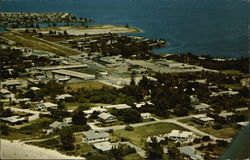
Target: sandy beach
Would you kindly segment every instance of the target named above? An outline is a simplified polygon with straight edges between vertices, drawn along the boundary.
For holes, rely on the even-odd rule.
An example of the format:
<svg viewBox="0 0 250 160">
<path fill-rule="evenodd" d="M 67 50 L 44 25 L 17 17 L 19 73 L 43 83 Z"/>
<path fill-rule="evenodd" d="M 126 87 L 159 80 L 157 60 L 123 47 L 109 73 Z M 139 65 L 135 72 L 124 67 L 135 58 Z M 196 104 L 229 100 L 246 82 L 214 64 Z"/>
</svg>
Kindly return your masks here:
<svg viewBox="0 0 250 160">
<path fill-rule="evenodd" d="M 1 139 L 1 143 L 0 147 L 1 149 L 0 158 L 3 159 L 79 159 L 83 160 L 86 158 L 81 157 L 77 157 L 64 155 L 54 150 L 47 149 L 43 148 L 40 148 L 36 146 L 28 145 L 18 141 L 13 141 L 13 142 L 6 140 Z"/>
</svg>

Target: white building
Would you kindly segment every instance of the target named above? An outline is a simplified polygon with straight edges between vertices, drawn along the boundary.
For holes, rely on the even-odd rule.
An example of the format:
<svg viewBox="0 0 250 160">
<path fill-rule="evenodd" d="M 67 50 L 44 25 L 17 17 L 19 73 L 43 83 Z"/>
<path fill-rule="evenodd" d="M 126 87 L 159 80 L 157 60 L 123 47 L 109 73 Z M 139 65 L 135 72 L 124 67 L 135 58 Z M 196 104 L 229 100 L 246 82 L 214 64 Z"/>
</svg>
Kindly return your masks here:
<svg viewBox="0 0 250 160">
<path fill-rule="evenodd" d="M 109 134 L 106 132 L 100 132 L 92 130 L 90 130 L 88 131 L 83 133 L 84 137 L 83 141 L 87 143 L 93 143 L 100 142 L 104 142 L 109 140 Z"/>
<path fill-rule="evenodd" d="M 152 117 L 150 113 L 142 113 L 140 114 L 143 119 L 151 119 Z"/>
<path fill-rule="evenodd" d="M 46 111 L 50 109 L 57 109 L 58 107 L 58 105 L 50 102 L 46 102 L 44 103 L 39 103 L 36 105 L 36 109 L 44 111 Z"/>
<path fill-rule="evenodd" d="M 172 140 L 181 142 L 185 142 L 194 138 L 194 134 L 192 132 L 184 131 L 176 130 L 172 130 L 172 132 L 167 135 L 168 138 Z"/>
</svg>

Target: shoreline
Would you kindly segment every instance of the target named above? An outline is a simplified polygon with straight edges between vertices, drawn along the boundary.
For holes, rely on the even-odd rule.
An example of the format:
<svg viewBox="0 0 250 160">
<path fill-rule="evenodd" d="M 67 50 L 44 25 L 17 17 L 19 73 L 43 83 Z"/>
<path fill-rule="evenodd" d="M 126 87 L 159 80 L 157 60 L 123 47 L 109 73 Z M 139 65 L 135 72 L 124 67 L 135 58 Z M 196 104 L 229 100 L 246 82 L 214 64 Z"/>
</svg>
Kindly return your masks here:
<svg viewBox="0 0 250 160">
<path fill-rule="evenodd" d="M 11 141 L 3 139 L 1 139 L 1 155 L 0 155 L 2 159 L 78 159 L 85 160 L 85 158 L 84 157 L 80 157 L 70 156 L 63 154 L 55 150 L 48 149 L 31 145 L 26 144 L 17 140 Z"/>
</svg>

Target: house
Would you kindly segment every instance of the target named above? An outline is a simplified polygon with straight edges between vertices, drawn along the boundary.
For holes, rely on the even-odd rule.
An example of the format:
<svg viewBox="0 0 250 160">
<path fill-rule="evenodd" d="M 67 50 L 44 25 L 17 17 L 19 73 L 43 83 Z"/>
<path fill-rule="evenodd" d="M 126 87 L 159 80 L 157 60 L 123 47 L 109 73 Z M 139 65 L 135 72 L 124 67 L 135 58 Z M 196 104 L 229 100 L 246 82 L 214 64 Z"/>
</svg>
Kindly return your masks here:
<svg viewBox="0 0 250 160">
<path fill-rule="evenodd" d="M 152 117 L 150 113 L 142 113 L 140 114 L 143 119 L 151 119 Z"/>
<path fill-rule="evenodd" d="M 172 140 L 181 142 L 185 142 L 194 138 L 194 136 L 192 132 L 183 131 L 177 130 L 172 130 L 171 133 L 167 134 L 167 137 Z"/>
<path fill-rule="evenodd" d="M 63 118 L 63 123 L 66 125 L 71 125 L 72 123 L 72 117 L 66 117 L 68 118 Z"/>
<path fill-rule="evenodd" d="M 52 129 L 50 130 L 55 130 L 60 129 L 64 126 L 65 126 L 63 122 L 56 121 L 54 122 L 48 126 Z"/>
<path fill-rule="evenodd" d="M 15 95 L 13 93 L 6 89 L 1 89 L 0 92 L 0 98 L 7 99 L 10 101 L 13 101 L 15 99 Z"/>
<path fill-rule="evenodd" d="M 244 127 L 249 125 L 249 121 L 245 121 L 243 122 L 239 122 L 237 123 L 238 127 Z"/>
<path fill-rule="evenodd" d="M 24 117 L 16 116 L 10 116 L 12 117 L 2 118 L 1 121 L 4 122 L 8 123 L 12 125 L 21 124 L 28 121 L 29 120 Z"/>
<path fill-rule="evenodd" d="M 197 152 L 195 148 L 187 147 L 181 147 L 179 148 L 180 152 L 181 153 L 190 157 L 191 160 L 204 160 L 203 156 L 202 158 L 202 153 L 198 151 Z"/>
<path fill-rule="evenodd" d="M 165 140 L 165 138 L 161 136 L 151 136 L 147 137 L 146 143 L 147 142 L 148 143 L 152 143 L 152 138 L 155 138 L 157 142 L 158 143 L 159 143 L 164 140 Z"/>
<path fill-rule="evenodd" d="M 195 115 L 192 117 L 192 121 L 203 126 L 213 125 L 214 123 L 214 118 L 208 117 L 204 115 Z"/>
<path fill-rule="evenodd" d="M 111 123 L 117 121 L 116 117 L 108 113 L 102 112 L 104 113 L 99 114 L 98 117 L 101 122 L 107 123 Z"/>
<path fill-rule="evenodd" d="M 106 141 L 105 142 L 95 143 L 93 144 L 93 148 L 102 153 L 106 153 L 111 150 L 112 150 L 113 147 L 111 143 Z"/>
<path fill-rule="evenodd" d="M 67 94 L 60 94 L 62 95 L 57 95 L 56 98 L 56 100 L 65 100 L 73 97 L 71 96 L 73 95 Z"/>
<path fill-rule="evenodd" d="M 88 131 L 83 133 L 83 134 L 85 138 L 82 140 L 87 143 L 92 143 L 101 142 L 108 141 L 109 139 L 109 134 L 106 132 L 99 132 L 94 130 L 90 130 Z"/>
<path fill-rule="evenodd" d="M 117 104 L 117 105 L 103 106 L 103 108 L 112 109 L 113 108 L 119 110 L 132 108 L 132 107 L 126 104 Z"/>
<path fill-rule="evenodd" d="M 195 111 L 198 112 L 207 111 L 210 107 L 210 105 L 204 103 L 200 103 L 200 104 L 194 106 Z"/>
<path fill-rule="evenodd" d="M 97 75 L 97 76 L 102 77 L 107 77 L 109 73 L 107 72 L 99 72 Z"/>
<path fill-rule="evenodd" d="M 23 98 L 21 99 L 16 99 L 14 102 L 18 104 L 19 103 L 25 103 L 26 104 L 32 100 L 29 98 Z"/>
<path fill-rule="evenodd" d="M 229 117 L 234 115 L 234 113 L 232 112 L 221 112 L 218 116 L 222 117 L 226 119 L 230 118 Z"/>
<path fill-rule="evenodd" d="M 199 102 L 199 98 L 198 100 L 197 96 L 193 95 L 190 96 L 190 101 L 193 103 Z"/>
<path fill-rule="evenodd" d="M 45 102 L 47 103 L 38 103 L 36 106 L 37 109 L 40 110 L 46 111 L 50 109 L 57 109 L 58 105 L 50 102 Z"/>
<path fill-rule="evenodd" d="M 30 89 L 33 91 L 37 91 L 42 90 L 38 87 L 31 87 Z"/>
</svg>

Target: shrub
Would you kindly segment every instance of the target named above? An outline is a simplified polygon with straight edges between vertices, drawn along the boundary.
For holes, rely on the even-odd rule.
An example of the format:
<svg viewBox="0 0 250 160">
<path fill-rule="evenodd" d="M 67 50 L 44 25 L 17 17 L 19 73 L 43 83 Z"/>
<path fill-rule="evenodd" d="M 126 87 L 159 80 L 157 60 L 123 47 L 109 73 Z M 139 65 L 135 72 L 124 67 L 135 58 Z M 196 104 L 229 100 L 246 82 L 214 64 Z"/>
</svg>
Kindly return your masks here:
<svg viewBox="0 0 250 160">
<path fill-rule="evenodd" d="M 126 126 L 125 129 L 127 131 L 133 131 L 135 129 L 131 126 Z"/>
<path fill-rule="evenodd" d="M 219 124 L 215 124 L 217 125 L 213 125 L 212 128 L 216 130 L 219 130 L 223 128 L 223 126 Z"/>
<path fill-rule="evenodd" d="M 203 136 L 202 139 L 202 141 L 209 141 L 210 139 L 210 137 L 208 136 Z"/>
</svg>

